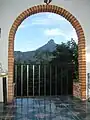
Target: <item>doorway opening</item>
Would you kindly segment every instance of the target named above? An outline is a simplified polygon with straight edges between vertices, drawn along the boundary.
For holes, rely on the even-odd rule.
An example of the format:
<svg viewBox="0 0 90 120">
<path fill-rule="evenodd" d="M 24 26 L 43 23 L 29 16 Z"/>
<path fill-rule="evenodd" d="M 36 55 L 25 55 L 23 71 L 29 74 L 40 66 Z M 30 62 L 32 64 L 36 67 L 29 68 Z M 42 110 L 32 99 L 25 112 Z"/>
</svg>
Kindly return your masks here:
<svg viewBox="0 0 90 120">
<path fill-rule="evenodd" d="M 66 96 L 64 95 L 68 96 L 73 95 L 73 82 L 76 81 L 78 82 L 78 45 L 77 36 L 75 31 L 71 24 L 64 18 L 61 16 L 54 13 L 44 12 L 40 13 L 38 13 L 29 17 L 23 21 L 17 30 L 15 37 L 14 52 L 14 76 L 15 90 L 14 96 L 17 97 L 27 97 L 34 96 L 32 97 L 39 96 Z"/>
<path fill-rule="evenodd" d="M 14 61 L 14 42 L 15 34 L 17 30 L 17 29 L 24 19 L 25 19 L 29 16 L 33 14 L 39 13 L 42 12 L 50 12 L 58 14 L 62 16 L 70 22 L 75 29 L 77 34 L 78 40 L 78 59 L 79 67 L 78 65 L 79 71 L 79 87 L 80 93 L 79 97 L 83 100 L 86 99 L 86 64 L 85 47 L 85 39 L 83 30 L 80 24 L 76 18 L 70 13 L 64 9 L 53 5 L 37 5 L 39 6 L 35 6 L 29 9 L 28 9 L 19 15 L 13 24 L 10 31 L 9 37 L 9 41 L 8 58 L 8 67 L 9 73 L 8 80 L 9 78 L 8 83 L 8 101 L 12 101 L 14 93 L 13 90 L 13 75 L 14 71 L 13 73 Z M 77 87 L 76 85 L 75 87 Z"/>
</svg>

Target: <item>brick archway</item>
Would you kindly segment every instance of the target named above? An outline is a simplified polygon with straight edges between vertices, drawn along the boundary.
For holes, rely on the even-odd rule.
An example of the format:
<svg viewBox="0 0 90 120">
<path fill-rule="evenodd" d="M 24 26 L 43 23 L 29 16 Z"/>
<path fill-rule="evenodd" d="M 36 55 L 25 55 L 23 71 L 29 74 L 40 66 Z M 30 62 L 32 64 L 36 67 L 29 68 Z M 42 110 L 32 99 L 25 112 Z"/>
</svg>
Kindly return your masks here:
<svg viewBox="0 0 90 120">
<path fill-rule="evenodd" d="M 80 92 L 81 90 L 80 95 L 81 99 L 84 100 L 86 99 L 86 59 L 85 42 L 85 38 L 83 30 L 79 22 L 71 13 L 64 9 L 60 7 L 53 5 L 37 5 L 39 6 L 35 6 L 28 9 L 23 12 L 17 17 L 12 26 L 10 30 L 9 37 L 8 55 L 8 102 L 11 102 L 13 98 L 13 73 L 14 57 L 14 42 L 15 34 L 19 25 L 21 24 L 23 20 L 27 18 L 29 16 L 33 14 L 39 13 L 42 12 L 50 12 L 58 14 L 62 16 L 70 22 L 75 29 L 78 37 L 78 53 L 79 69 L 79 74 L 80 88 Z"/>
</svg>

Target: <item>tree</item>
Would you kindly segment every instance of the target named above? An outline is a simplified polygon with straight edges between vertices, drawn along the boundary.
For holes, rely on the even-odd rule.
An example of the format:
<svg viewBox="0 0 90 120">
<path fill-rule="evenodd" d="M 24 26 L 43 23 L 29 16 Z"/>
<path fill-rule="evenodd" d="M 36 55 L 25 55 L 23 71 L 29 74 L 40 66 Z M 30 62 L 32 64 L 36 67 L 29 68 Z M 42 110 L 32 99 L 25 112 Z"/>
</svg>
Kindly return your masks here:
<svg viewBox="0 0 90 120">
<path fill-rule="evenodd" d="M 74 79 L 78 80 L 78 46 L 74 40 L 72 38 L 71 41 L 68 41 L 67 44 L 69 48 L 70 49 L 72 54 L 73 54 L 73 58 L 72 61 L 73 59 L 74 69 Z"/>
<path fill-rule="evenodd" d="M 54 57 L 54 59 L 52 59 L 51 63 L 55 63 L 60 64 L 61 62 L 61 64 L 65 62 L 66 63 L 72 63 L 73 61 L 74 72 L 73 70 L 74 74 L 74 79 L 77 79 L 78 81 L 78 46 L 75 41 L 75 40 L 72 39 L 66 43 L 63 43 L 63 42 L 59 45 L 57 45 L 56 49 L 53 53 Z"/>
</svg>

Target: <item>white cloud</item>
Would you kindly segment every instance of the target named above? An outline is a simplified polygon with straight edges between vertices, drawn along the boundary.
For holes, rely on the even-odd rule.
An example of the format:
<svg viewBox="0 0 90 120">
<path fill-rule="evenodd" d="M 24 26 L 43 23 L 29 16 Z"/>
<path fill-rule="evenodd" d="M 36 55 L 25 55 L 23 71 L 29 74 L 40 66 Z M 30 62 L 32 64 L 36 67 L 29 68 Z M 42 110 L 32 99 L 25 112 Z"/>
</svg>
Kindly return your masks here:
<svg viewBox="0 0 90 120">
<path fill-rule="evenodd" d="M 63 17 L 57 14 L 53 13 L 50 14 L 50 12 L 47 16 L 47 18 L 51 19 L 55 21 L 60 21 L 58 22 L 62 21 L 66 21 L 64 20 L 68 21 Z"/>
<path fill-rule="evenodd" d="M 45 35 L 50 36 L 61 36 L 59 35 L 64 36 L 64 34 L 60 29 L 56 28 L 54 29 L 46 29 L 44 32 Z"/>
<path fill-rule="evenodd" d="M 65 21 L 65 19 L 63 17 L 53 13 L 43 13 L 46 15 L 42 17 L 39 16 L 37 19 L 37 16 L 35 20 L 34 18 L 31 23 L 33 25 L 47 25 L 60 24 L 60 21 Z M 67 21 L 67 20 L 66 19 L 66 21 Z"/>
<path fill-rule="evenodd" d="M 44 17 L 44 19 L 38 18 L 39 19 L 35 19 L 30 23 L 33 25 L 50 25 L 51 23 L 49 19 L 45 19 Z"/>
<path fill-rule="evenodd" d="M 57 14 L 53 13 L 38 13 L 39 15 L 34 17 L 33 15 L 33 18 L 30 19 L 30 24 L 25 24 L 25 20 L 19 27 L 19 29 L 28 27 L 34 25 L 56 25 L 61 24 L 62 21 L 68 22 L 65 18 Z M 41 14 L 41 15 L 40 16 L 40 14 Z M 43 16 L 42 17 L 42 15 L 43 15 Z"/>
<path fill-rule="evenodd" d="M 56 29 L 46 29 L 44 32 L 45 35 L 50 36 L 63 36 L 66 40 L 70 40 L 72 37 L 77 43 L 78 41 L 77 40 L 77 36 L 75 31 L 74 30 L 71 32 L 66 31 L 68 32 L 66 33 L 58 28 L 54 28 Z"/>
</svg>

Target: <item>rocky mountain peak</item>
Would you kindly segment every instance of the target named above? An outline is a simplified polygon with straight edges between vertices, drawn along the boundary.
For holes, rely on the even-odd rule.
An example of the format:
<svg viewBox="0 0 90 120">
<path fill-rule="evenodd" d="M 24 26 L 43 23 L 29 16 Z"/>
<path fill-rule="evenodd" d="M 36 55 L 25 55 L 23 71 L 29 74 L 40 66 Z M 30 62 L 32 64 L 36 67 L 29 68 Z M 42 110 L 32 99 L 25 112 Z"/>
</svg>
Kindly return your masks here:
<svg viewBox="0 0 90 120">
<path fill-rule="evenodd" d="M 50 44 L 54 43 L 55 44 L 54 40 L 52 39 L 51 38 L 48 42 L 48 44 Z"/>
</svg>

